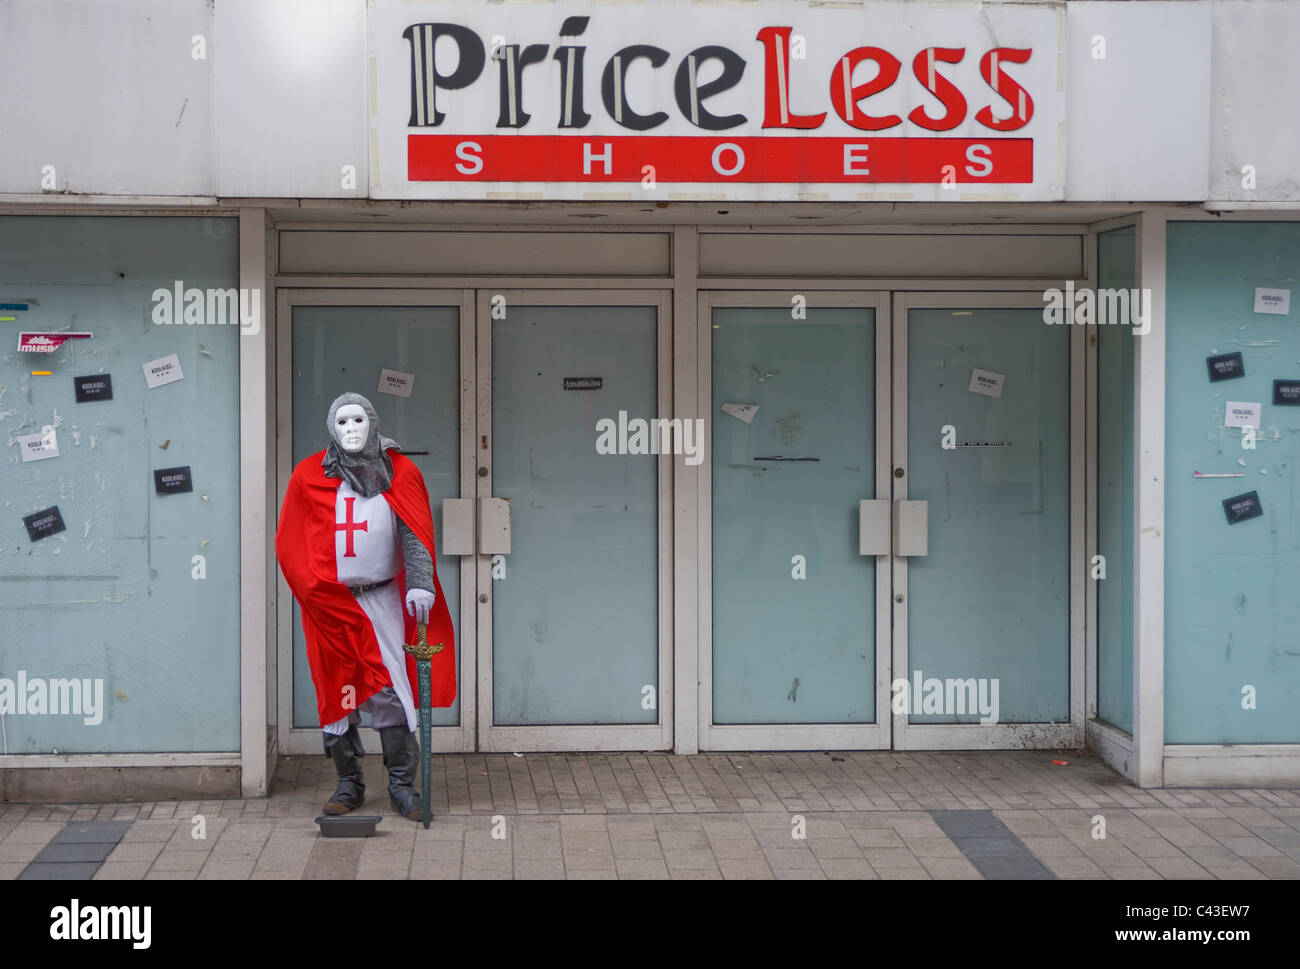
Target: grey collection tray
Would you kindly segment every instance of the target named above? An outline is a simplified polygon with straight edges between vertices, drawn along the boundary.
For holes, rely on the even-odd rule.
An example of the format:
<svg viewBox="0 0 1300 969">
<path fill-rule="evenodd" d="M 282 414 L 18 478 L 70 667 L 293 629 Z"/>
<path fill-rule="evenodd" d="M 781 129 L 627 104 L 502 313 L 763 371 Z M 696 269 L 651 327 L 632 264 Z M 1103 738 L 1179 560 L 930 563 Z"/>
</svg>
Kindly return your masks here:
<svg viewBox="0 0 1300 969">
<path fill-rule="evenodd" d="M 319 827 L 321 836 L 326 837 L 368 837 L 373 835 L 377 824 L 382 820 L 382 816 L 364 815 L 352 815 L 330 816 L 320 816 L 315 819 Z"/>
</svg>

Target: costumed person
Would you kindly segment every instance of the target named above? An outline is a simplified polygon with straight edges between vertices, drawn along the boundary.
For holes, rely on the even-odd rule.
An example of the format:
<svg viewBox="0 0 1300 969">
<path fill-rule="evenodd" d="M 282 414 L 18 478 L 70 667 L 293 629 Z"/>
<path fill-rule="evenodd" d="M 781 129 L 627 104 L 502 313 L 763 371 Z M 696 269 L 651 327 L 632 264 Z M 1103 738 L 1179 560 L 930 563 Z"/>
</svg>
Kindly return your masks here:
<svg viewBox="0 0 1300 969">
<path fill-rule="evenodd" d="M 431 659 L 432 707 L 450 707 L 456 696 L 454 630 L 436 571 L 434 533 L 428 491 L 417 465 L 394 450 L 398 443 L 380 435 L 378 415 L 366 397 L 346 392 L 331 403 L 326 424 L 331 439 L 327 448 L 301 461 L 292 474 L 281 510 L 275 544 L 277 560 L 300 607 L 326 756 L 333 759 L 340 783 L 323 810 L 330 815 L 345 814 L 364 803 L 360 710 L 367 711 L 380 737 L 392 808 L 407 819 L 421 820 L 422 803 L 415 784 L 419 762 L 416 661 L 402 647 L 416 641 L 416 622 L 426 622 L 428 642 L 445 646 Z"/>
</svg>

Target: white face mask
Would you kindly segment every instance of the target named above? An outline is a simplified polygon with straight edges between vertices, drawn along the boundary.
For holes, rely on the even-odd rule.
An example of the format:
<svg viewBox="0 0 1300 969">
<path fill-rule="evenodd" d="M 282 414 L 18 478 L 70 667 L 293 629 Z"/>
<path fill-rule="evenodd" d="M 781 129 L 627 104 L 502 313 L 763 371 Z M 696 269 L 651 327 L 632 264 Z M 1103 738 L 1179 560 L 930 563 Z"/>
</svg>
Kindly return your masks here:
<svg viewBox="0 0 1300 969">
<path fill-rule="evenodd" d="M 333 431 L 341 449 L 350 454 L 360 452 L 364 447 L 369 435 L 370 423 L 363 407 L 357 404 L 349 404 L 341 407 L 336 411 Z"/>
</svg>

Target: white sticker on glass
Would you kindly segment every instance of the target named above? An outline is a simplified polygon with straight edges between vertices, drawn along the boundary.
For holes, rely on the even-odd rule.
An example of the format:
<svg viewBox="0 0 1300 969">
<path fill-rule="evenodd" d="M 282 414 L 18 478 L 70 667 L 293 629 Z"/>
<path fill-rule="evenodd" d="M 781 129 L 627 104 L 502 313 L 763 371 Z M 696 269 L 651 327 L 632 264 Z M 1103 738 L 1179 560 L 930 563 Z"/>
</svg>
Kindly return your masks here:
<svg viewBox="0 0 1300 969">
<path fill-rule="evenodd" d="M 412 393 L 414 374 L 386 369 L 381 369 L 378 391 L 382 393 L 409 398 Z"/>
<path fill-rule="evenodd" d="M 1277 289 L 1256 287 L 1254 291 L 1254 298 L 1253 313 L 1260 314 L 1288 315 L 1291 292 L 1289 289 Z"/>
<path fill-rule="evenodd" d="M 177 353 L 142 364 L 148 387 L 152 389 L 183 379 L 183 374 Z"/>
<path fill-rule="evenodd" d="M 754 418 L 758 409 L 759 405 L 751 404 L 723 403 L 721 407 L 722 411 L 742 421 L 747 424 L 750 424 Z"/>
<path fill-rule="evenodd" d="M 1001 397 L 1005 379 L 1004 375 L 975 368 L 972 372 L 969 391 L 997 398 Z"/>
<path fill-rule="evenodd" d="M 1227 401 L 1225 409 L 1225 427 L 1248 427 L 1259 428 L 1262 405 L 1258 402 L 1243 402 Z"/>
</svg>

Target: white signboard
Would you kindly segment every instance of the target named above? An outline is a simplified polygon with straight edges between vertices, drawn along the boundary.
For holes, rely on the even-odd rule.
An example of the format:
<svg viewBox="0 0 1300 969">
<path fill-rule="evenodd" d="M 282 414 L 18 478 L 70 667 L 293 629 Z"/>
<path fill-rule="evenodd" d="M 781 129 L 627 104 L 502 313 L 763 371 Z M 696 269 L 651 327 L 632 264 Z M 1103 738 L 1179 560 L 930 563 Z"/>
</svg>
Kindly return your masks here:
<svg viewBox="0 0 1300 969">
<path fill-rule="evenodd" d="M 796 2 L 708 6 L 651 0 L 635 5 L 578 3 L 484 4 L 479 0 L 374 0 L 369 22 L 377 151 L 370 192 L 375 198 L 720 199 L 755 200 L 1057 200 L 1063 198 L 1058 164 L 1065 95 L 1057 77 L 1064 50 L 1058 9 L 1036 4 L 955 5 L 873 2 L 839 8 Z"/>
</svg>

